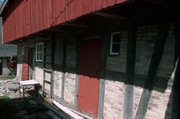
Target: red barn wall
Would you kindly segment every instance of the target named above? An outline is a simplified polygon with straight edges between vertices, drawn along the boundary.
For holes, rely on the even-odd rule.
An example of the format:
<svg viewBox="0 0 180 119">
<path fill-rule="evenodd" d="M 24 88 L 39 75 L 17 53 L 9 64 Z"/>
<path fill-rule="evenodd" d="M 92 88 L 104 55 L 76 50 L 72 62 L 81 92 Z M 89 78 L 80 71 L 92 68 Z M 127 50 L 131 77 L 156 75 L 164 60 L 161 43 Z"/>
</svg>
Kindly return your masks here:
<svg viewBox="0 0 180 119">
<path fill-rule="evenodd" d="M 3 17 L 3 31 L 4 43 L 7 43 L 15 40 L 28 35 L 50 27 L 76 18 L 89 13 L 117 4 L 127 1 L 128 0 L 17 0 L 15 1 L 11 1 L 10 5 L 7 8 L 7 10 L 5 9 L 2 15 Z"/>
</svg>

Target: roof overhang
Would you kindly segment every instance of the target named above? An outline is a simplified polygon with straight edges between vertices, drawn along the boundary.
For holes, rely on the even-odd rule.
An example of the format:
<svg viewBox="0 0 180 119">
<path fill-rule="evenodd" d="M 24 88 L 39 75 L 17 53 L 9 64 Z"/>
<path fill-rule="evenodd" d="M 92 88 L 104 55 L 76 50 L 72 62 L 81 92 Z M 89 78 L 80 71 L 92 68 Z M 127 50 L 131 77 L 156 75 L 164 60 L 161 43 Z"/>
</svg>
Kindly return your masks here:
<svg viewBox="0 0 180 119">
<path fill-rule="evenodd" d="M 0 9 L 0 15 L 1 17 L 3 10 L 4 12 L 4 9 L 6 6 L 9 0 L 4 0 L 4 1 L 1 6 Z"/>
</svg>

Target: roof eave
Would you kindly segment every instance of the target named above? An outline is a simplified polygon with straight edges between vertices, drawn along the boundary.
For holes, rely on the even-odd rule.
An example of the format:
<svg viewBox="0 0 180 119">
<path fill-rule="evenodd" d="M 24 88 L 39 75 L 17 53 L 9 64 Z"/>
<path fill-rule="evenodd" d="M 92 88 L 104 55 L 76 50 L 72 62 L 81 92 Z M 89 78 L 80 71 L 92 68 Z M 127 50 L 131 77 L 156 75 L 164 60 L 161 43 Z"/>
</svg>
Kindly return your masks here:
<svg viewBox="0 0 180 119">
<path fill-rule="evenodd" d="M 1 6 L 0 9 L 0 16 L 1 16 L 3 11 L 9 0 L 4 0 L 4 1 Z"/>
</svg>

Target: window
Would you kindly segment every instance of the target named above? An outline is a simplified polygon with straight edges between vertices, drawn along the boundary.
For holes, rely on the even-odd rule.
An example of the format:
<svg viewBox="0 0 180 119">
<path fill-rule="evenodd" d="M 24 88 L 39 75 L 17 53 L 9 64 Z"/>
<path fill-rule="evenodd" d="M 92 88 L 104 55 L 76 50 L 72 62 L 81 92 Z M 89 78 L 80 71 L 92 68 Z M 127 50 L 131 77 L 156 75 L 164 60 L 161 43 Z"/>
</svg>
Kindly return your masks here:
<svg viewBox="0 0 180 119">
<path fill-rule="evenodd" d="M 44 44 L 42 43 L 37 43 L 36 46 L 36 61 L 41 61 L 39 62 L 43 61 L 43 58 L 44 54 L 43 56 L 44 52 Z"/>
<path fill-rule="evenodd" d="M 113 32 L 112 34 L 111 32 L 111 36 L 110 49 L 110 55 L 119 55 L 120 53 L 120 43 L 121 39 L 120 36 L 120 32 Z"/>
</svg>

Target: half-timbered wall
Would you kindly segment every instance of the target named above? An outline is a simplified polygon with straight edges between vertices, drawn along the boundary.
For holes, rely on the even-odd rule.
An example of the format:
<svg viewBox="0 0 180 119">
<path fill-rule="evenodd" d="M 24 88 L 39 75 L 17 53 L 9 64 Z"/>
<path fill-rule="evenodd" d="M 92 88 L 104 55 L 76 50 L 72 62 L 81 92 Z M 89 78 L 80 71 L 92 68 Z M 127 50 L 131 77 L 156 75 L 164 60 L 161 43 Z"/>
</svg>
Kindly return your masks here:
<svg viewBox="0 0 180 119">
<path fill-rule="evenodd" d="M 106 66 L 107 74 L 105 85 L 105 89 L 104 106 L 104 119 L 111 119 L 115 118 L 115 119 L 119 118 L 123 118 L 124 96 L 124 86 L 123 79 L 118 79 L 120 78 L 118 74 L 120 72 L 123 74 L 125 74 L 126 70 L 126 65 L 127 43 L 127 32 L 126 30 L 122 30 L 121 32 L 120 30 L 121 38 L 120 55 L 116 56 L 112 56 L 108 55 L 107 58 Z M 114 72 L 113 74 L 110 72 Z M 108 53 L 109 55 L 109 50 Z M 117 73 L 117 76 L 114 75 L 116 75 Z"/>
<path fill-rule="evenodd" d="M 64 86 L 65 84 L 64 96 L 64 100 L 73 105 L 75 104 L 74 99 L 76 95 L 75 92 L 75 88 L 76 72 L 76 64 L 77 60 L 76 62 L 77 57 L 76 59 L 77 55 L 77 42 L 76 38 L 74 39 L 70 38 L 70 40 L 69 38 L 67 43 L 66 58 L 66 69 L 65 78 L 65 82 Z"/>
<path fill-rule="evenodd" d="M 155 82 L 155 86 L 151 96 L 149 106 L 148 104 L 148 109 L 146 114 L 145 119 L 159 119 L 170 118 L 171 114 L 171 90 L 173 82 L 173 79 L 169 80 L 173 72 L 175 55 L 174 54 L 174 28 L 172 23 L 170 29 L 162 58 L 159 68 L 156 81 Z M 107 56 L 107 68 L 106 66 L 107 74 L 105 86 L 104 115 L 104 119 L 115 118 L 123 118 L 124 100 L 124 84 L 126 67 L 126 63 L 127 37 L 127 32 L 125 36 L 122 35 L 121 43 L 124 45 L 120 49 L 120 56 Z M 139 26 L 137 31 L 136 52 L 135 78 L 134 84 L 133 115 L 132 113 L 134 119 L 135 117 L 141 96 L 143 88 L 145 77 L 147 73 L 151 59 L 158 29 L 157 25 L 148 25 L 144 26 Z M 123 35 L 123 33 L 125 32 L 121 31 Z"/>
<path fill-rule="evenodd" d="M 104 119 L 109 119 L 113 118 L 116 119 L 123 118 L 124 107 L 125 89 L 125 79 L 127 56 L 127 42 L 128 34 L 126 29 L 120 30 L 121 36 L 121 40 L 120 55 L 114 56 L 107 55 L 106 68 L 105 89 L 104 102 L 103 115 Z M 64 101 L 72 105 L 76 105 L 76 88 L 77 58 L 77 38 L 66 38 L 66 45 L 63 45 L 64 39 L 59 36 L 55 40 L 55 56 L 53 70 L 54 70 L 53 95 L 60 98 L 64 99 Z M 148 107 L 145 119 L 157 119 L 170 118 L 171 114 L 171 91 L 173 80 L 169 80 L 173 71 L 174 65 L 174 28 L 172 23 L 168 34 L 168 38 L 166 43 L 165 48 L 159 68 L 157 76 Z M 147 25 L 145 26 L 138 26 L 137 33 L 136 51 L 135 74 L 134 88 L 133 109 L 132 118 L 135 118 L 138 107 L 143 89 L 144 82 L 150 62 L 155 42 L 155 38 L 157 34 L 157 25 Z M 22 51 L 21 51 L 23 46 L 27 46 L 27 44 L 33 48 L 37 42 L 43 42 L 43 38 L 39 41 L 35 41 L 31 43 L 29 41 L 25 43 L 19 44 L 19 48 L 18 59 L 18 72 L 17 77 L 21 77 L 21 65 L 22 61 L 20 56 Z M 39 62 L 35 62 L 35 79 L 43 86 L 43 63 Z M 62 70 L 63 62 L 63 47 L 66 47 L 65 68 L 66 69 Z M 64 76 L 64 82 L 63 79 L 63 74 Z"/>
</svg>

